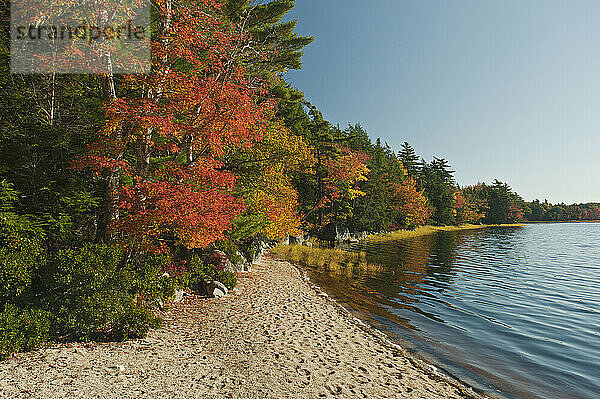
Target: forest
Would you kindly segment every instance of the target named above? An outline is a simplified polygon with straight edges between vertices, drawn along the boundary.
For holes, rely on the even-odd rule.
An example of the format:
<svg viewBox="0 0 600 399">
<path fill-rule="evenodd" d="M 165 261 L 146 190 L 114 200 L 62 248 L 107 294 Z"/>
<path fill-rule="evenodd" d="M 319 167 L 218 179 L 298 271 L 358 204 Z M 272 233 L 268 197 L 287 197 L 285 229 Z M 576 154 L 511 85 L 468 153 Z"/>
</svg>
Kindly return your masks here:
<svg viewBox="0 0 600 399">
<path fill-rule="evenodd" d="M 303 50 L 314 40 L 295 33 L 296 21 L 283 18 L 294 6 L 294 0 L 275 0 L 258 6 L 246 0 L 188 0 L 175 3 L 157 0 L 153 5 L 151 73 L 143 75 L 79 75 L 57 74 L 19 75 L 10 73 L 9 7 L 3 2 L 0 59 L 0 358 L 51 341 L 121 340 L 141 336 L 160 323 L 153 311 L 182 287 L 198 287 L 207 276 L 235 286 L 235 275 L 225 270 L 217 249 L 230 256 L 250 256 L 255 240 L 279 241 L 303 233 L 318 237 L 331 226 L 344 225 L 351 231 L 381 232 L 427 225 L 499 224 L 533 220 L 600 220 L 600 204 L 554 205 L 538 201 L 527 203 L 503 181 L 460 187 L 448 159 L 423 160 L 406 141 L 399 150 L 372 138 L 358 123 L 343 127 L 325 120 L 321 111 L 304 98 L 304 94 L 284 80 L 287 70 L 300 69 Z"/>
</svg>

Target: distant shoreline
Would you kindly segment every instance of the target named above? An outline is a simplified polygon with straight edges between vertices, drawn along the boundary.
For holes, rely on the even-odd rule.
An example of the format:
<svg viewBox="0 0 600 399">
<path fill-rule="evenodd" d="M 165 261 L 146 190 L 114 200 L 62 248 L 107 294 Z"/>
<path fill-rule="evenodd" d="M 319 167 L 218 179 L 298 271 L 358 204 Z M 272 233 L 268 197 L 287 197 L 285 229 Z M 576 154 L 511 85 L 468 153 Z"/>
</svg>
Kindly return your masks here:
<svg viewBox="0 0 600 399">
<path fill-rule="evenodd" d="M 449 232 L 454 231 L 458 231 L 475 230 L 493 227 L 523 227 L 526 225 L 522 223 L 516 223 L 514 224 L 500 224 L 496 225 L 482 224 L 483 225 L 475 224 L 468 224 L 460 226 L 425 226 L 419 227 L 414 230 L 399 230 L 388 233 L 377 234 L 369 235 L 363 240 L 369 242 L 389 240 L 404 239 L 423 236 L 432 234 L 443 231 Z"/>
<path fill-rule="evenodd" d="M 568 223 L 600 223 L 600 220 L 571 220 L 567 221 L 528 221 L 522 222 L 525 224 L 547 224 Z"/>
</svg>

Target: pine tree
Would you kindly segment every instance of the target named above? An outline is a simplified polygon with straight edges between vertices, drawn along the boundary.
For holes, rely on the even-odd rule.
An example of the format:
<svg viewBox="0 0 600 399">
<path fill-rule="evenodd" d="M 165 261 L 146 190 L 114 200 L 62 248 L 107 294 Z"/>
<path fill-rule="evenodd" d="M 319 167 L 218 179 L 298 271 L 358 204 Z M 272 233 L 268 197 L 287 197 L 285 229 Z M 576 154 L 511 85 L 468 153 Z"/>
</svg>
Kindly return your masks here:
<svg viewBox="0 0 600 399">
<path fill-rule="evenodd" d="M 402 150 L 398 154 L 398 158 L 403 164 L 408 176 L 414 178 L 418 177 L 420 173 L 421 168 L 421 164 L 418 157 L 413 149 L 407 141 L 402 144 Z"/>
<path fill-rule="evenodd" d="M 434 209 L 432 219 L 436 224 L 445 225 L 451 225 L 455 223 L 455 191 L 453 175 L 454 171 L 449 169 L 451 168 L 445 159 L 434 157 L 432 161 L 422 167 L 420 181 L 420 185 L 424 190 L 426 195 Z"/>
<path fill-rule="evenodd" d="M 434 170 L 439 174 L 446 183 L 450 185 L 454 184 L 454 178 L 453 176 L 456 171 L 452 170 L 447 160 L 443 158 L 439 158 L 434 156 L 431 165 Z"/>
<path fill-rule="evenodd" d="M 289 69 L 301 69 L 301 59 L 303 52 L 303 48 L 313 41 L 313 37 L 307 37 L 301 36 L 294 32 L 297 24 L 297 20 L 281 22 L 283 18 L 295 5 L 295 0 L 276 0 L 263 4 L 251 4 L 249 0 L 228 0 L 227 5 L 227 11 L 231 20 L 242 30 L 250 34 L 252 38 L 247 49 L 243 55 L 242 62 L 248 69 L 250 74 L 265 77 L 272 77 Z M 263 56 L 269 54 L 268 58 Z"/>
</svg>

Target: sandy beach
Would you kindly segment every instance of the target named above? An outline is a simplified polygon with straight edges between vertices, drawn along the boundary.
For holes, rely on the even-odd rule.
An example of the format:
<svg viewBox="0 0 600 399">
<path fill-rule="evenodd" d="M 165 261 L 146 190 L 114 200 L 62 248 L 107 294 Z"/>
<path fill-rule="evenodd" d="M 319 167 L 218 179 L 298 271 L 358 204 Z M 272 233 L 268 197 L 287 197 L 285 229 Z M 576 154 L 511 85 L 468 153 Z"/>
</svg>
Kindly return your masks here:
<svg viewBox="0 0 600 399">
<path fill-rule="evenodd" d="M 393 346 L 348 315 L 341 307 L 314 288 L 294 265 L 267 257 L 255 264 L 253 272 L 240 276 L 238 287 L 224 299 L 210 299 L 188 295 L 182 303 L 172 305 L 163 315 L 165 322 L 162 328 L 152 331 L 146 338 L 123 343 L 59 344 L 34 352 L 21 354 L 0 363 L 0 398 L 331 398 L 444 398 L 477 397 L 472 391 L 459 383 L 442 376 L 430 367 Z"/>
</svg>

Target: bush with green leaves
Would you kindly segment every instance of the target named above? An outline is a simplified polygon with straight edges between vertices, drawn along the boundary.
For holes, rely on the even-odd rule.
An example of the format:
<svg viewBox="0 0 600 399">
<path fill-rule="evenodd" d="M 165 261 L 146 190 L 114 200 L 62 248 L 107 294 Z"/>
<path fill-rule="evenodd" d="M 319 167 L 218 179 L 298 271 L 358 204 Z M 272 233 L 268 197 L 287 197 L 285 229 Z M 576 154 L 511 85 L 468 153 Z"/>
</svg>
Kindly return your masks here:
<svg viewBox="0 0 600 399">
<path fill-rule="evenodd" d="M 50 339 L 50 313 L 40 309 L 22 309 L 10 303 L 6 303 L 3 308 L 0 308 L 0 359 L 4 359 L 13 353 L 26 350 L 30 350 L 38 347 Z"/>
<path fill-rule="evenodd" d="M 31 284 L 32 280 L 39 265 L 43 263 L 44 253 L 41 247 L 41 242 L 43 238 L 43 232 L 35 218 L 28 216 L 23 216 L 16 213 L 15 207 L 18 197 L 18 192 L 14 190 L 12 185 L 3 179 L 0 183 L 0 303 L 17 300 L 26 293 Z"/>
<path fill-rule="evenodd" d="M 229 289 L 233 289 L 237 283 L 237 278 L 235 274 L 225 270 L 221 267 L 204 259 L 198 255 L 193 255 L 188 263 L 187 276 L 187 285 L 191 288 L 197 290 L 201 290 L 203 281 L 206 279 L 211 279 L 216 280 L 224 284 Z"/>
<path fill-rule="evenodd" d="M 237 278 L 236 274 L 228 271 L 219 271 L 216 278 L 214 278 L 224 284 L 227 288 L 231 290 L 232 289 L 237 285 Z"/>
<path fill-rule="evenodd" d="M 86 246 L 79 249 L 60 250 L 50 258 L 43 279 L 45 296 L 48 301 L 47 305 L 53 312 L 56 318 L 51 329 L 58 339 L 83 340 L 122 340 L 145 335 L 150 328 L 158 326 L 160 321 L 155 317 L 150 306 L 152 299 L 168 297 L 174 293 L 174 288 L 165 282 L 161 272 L 163 265 L 171 260 L 165 256 L 147 255 L 130 262 L 124 248 L 99 244 Z"/>
<path fill-rule="evenodd" d="M 13 244 L 0 248 L 0 303 L 19 300 L 22 296 L 27 294 L 34 276 L 39 265 L 43 263 L 43 255 L 38 246 L 25 242 L 20 245 Z"/>
<path fill-rule="evenodd" d="M 173 296 L 176 290 L 188 286 L 200 288 L 205 277 L 219 280 L 232 289 L 236 282 L 235 275 L 224 270 L 220 264 L 205 260 L 198 254 L 189 250 L 175 260 L 170 255 L 145 252 L 134 252 L 118 245 L 90 244 L 60 248 L 47 232 L 46 222 L 34 215 L 21 215 L 16 211 L 19 195 L 7 181 L 0 181 L 0 359 L 14 352 L 32 349 L 49 340 L 122 340 L 145 335 L 149 329 L 158 326 L 160 322 L 152 308 Z M 48 246 L 50 240 L 55 244 Z"/>
</svg>

